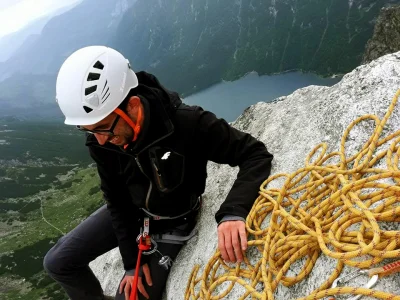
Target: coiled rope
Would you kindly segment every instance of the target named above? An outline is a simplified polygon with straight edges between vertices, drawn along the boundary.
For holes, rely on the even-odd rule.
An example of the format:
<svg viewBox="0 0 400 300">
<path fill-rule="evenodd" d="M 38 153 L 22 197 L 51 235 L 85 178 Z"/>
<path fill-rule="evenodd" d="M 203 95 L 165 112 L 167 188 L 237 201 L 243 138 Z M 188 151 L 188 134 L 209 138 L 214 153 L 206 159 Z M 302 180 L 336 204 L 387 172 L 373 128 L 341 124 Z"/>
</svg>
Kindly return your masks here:
<svg viewBox="0 0 400 300">
<path fill-rule="evenodd" d="M 241 265 L 231 268 L 223 261 L 218 250 L 207 264 L 201 277 L 197 278 L 200 266 L 196 265 L 191 273 L 185 295 L 185 299 L 222 299 L 231 292 L 235 284 L 242 286 L 246 291 L 239 299 L 244 299 L 249 296 L 253 299 L 272 300 L 279 284 L 289 287 L 302 281 L 312 270 L 321 252 L 327 256 L 337 260 L 336 267 L 325 282 L 309 295 L 298 300 L 319 299 L 332 295 L 351 294 L 367 295 L 379 299 L 400 300 L 400 296 L 370 289 L 349 287 L 330 288 L 333 282 L 340 274 L 345 265 L 360 268 L 368 268 L 387 258 L 400 258 L 400 231 L 383 230 L 384 222 L 400 222 L 400 172 L 398 168 L 400 152 L 400 130 L 381 138 L 381 134 L 398 100 L 400 90 L 398 90 L 382 120 L 374 115 L 361 116 L 350 124 L 342 136 L 340 150 L 327 154 L 327 144 L 323 143 L 316 146 L 306 159 L 305 167 L 298 170 L 291 174 L 278 174 L 270 177 L 261 185 L 259 195 L 246 221 L 246 227 L 249 239 L 248 246 L 258 249 L 262 257 L 252 265 L 247 257 Z M 347 158 L 345 144 L 354 125 L 367 120 L 374 120 L 375 130 L 359 152 Z M 298 259 L 303 268 L 293 278 L 285 274 Z M 266 189 L 267 184 L 279 178 L 285 181 L 280 189 L 274 188 Z M 378 167 L 378 163 L 386 156 L 386 168 Z M 255 288 L 258 283 L 262 284 L 263 290 Z"/>
</svg>

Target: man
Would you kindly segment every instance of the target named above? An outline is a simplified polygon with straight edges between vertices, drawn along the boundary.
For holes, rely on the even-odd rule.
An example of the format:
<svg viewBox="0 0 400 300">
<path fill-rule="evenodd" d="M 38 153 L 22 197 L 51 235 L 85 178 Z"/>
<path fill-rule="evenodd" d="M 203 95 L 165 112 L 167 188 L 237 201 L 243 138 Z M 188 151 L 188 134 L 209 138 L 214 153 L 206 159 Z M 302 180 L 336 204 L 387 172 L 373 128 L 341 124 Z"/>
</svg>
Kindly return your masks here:
<svg viewBox="0 0 400 300">
<path fill-rule="evenodd" d="M 59 282 L 71 299 L 104 299 L 103 293 L 99 283 L 88 266 L 89 262 L 118 245 L 126 272 L 116 294 L 116 299 L 129 299 L 138 256 L 137 238 L 146 228 L 143 222 L 150 217 L 150 234 L 159 234 L 158 252 L 141 258 L 141 268 L 138 278 L 138 299 L 161 299 L 169 271 L 159 265 L 160 258 L 175 259 L 182 246 L 179 242 L 188 238 L 194 226 L 206 180 L 206 167 L 208 160 L 240 167 L 236 181 L 216 215 L 218 226 L 218 246 L 224 261 L 242 261 L 247 242 L 244 221 L 258 194 L 260 184 L 269 176 L 272 157 L 263 144 L 251 136 L 232 128 L 227 122 L 196 106 L 184 105 L 177 93 L 166 90 L 154 76 L 144 72 L 134 73 L 126 59 L 118 51 L 100 46 L 91 46 L 76 51 L 63 63 L 57 78 L 57 101 L 65 117 L 65 123 L 88 133 L 87 144 L 90 154 L 96 163 L 107 208 L 103 206 L 67 235 L 61 238 L 45 257 L 44 266 L 48 273 Z M 162 238 L 168 234 L 169 239 Z"/>
</svg>

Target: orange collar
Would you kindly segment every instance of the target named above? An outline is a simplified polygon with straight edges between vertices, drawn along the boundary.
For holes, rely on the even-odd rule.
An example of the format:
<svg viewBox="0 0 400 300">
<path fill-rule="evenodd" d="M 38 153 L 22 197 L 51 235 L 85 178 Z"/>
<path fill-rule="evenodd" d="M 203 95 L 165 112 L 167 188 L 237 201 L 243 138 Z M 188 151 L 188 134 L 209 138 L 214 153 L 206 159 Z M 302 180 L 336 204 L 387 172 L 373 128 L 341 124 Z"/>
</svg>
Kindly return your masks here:
<svg viewBox="0 0 400 300">
<path fill-rule="evenodd" d="M 136 124 L 131 120 L 127 114 L 120 109 L 118 108 L 115 109 L 114 112 L 124 119 L 133 130 L 134 132 L 134 134 L 132 142 L 136 141 L 138 137 L 138 135 L 141 129 L 140 123 L 141 123 L 143 116 L 142 109 L 140 105 L 138 107 L 138 111 L 137 120 Z M 127 143 L 125 146 L 124 144 L 124 149 L 126 149 L 128 145 Z"/>
</svg>

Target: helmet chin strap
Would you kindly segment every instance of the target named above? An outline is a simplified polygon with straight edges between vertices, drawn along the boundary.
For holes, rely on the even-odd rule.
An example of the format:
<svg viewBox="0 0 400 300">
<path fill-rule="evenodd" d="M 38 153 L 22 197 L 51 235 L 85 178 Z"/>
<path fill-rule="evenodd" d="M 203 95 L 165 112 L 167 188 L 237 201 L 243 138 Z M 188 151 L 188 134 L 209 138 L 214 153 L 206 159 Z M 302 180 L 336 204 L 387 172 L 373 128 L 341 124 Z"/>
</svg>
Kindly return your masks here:
<svg viewBox="0 0 400 300">
<path fill-rule="evenodd" d="M 141 129 L 140 123 L 141 123 L 143 115 L 142 113 L 142 109 L 140 105 L 140 100 L 139 100 L 134 103 L 138 108 L 137 120 L 136 125 L 127 114 L 120 109 L 118 108 L 115 109 L 114 112 L 124 119 L 133 130 L 134 131 L 134 135 L 132 141 L 132 142 L 136 141 L 139 133 Z M 125 148 L 129 145 L 127 144 L 123 146 Z"/>
</svg>

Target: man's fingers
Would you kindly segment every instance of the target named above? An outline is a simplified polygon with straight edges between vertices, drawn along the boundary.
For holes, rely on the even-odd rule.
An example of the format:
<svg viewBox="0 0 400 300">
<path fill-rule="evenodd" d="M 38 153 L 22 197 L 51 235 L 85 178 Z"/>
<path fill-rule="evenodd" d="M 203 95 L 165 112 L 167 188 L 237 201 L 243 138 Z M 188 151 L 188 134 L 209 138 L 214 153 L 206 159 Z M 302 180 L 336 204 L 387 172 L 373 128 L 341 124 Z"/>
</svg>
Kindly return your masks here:
<svg viewBox="0 0 400 300">
<path fill-rule="evenodd" d="M 232 234 L 232 246 L 234 250 L 234 253 L 236 257 L 233 261 L 235 262 L 237 261 L 241 262 L 243 261 L 243 257 L 241 247 L 239 240 L 239 232 L 237 231 L 233 231 Z"/>
<path fill-rule="evenodd" d="M 149 286 L 152 286 L 152 280 L 149 266 L 147 265 L 149 264 L 144 264 L 142 268 L 144 276 L 145 276 L 146 282 Z"/>
<path fill-rule="evenodd" d="M 134 276 L 128 276 L 127 274 L 121 282 L 119 289 L 119 290 L 121 294 L 123 289 L 124 290 L 125 296 L 125 300 L 129 300 L 132 289 L 132 285 L 134 280 Z M 138 296 L 139 292 L 145 296 L 148 300 L 149 296 L 143 285 L 142 277 L 139 276 L 138 279 L 137 291 L 136 296 L 136 300 L 139 300 Z M 146 264 L 144 265 L 143 266 L 143 272 L 146 278 L 146 281 L 149 286 L 153 285 L 152 284 L 152 280 L 150 274 L 150 270 L 147 264 Z"/>
<path fill-rule="evenodd" d="M 149 296 L 143 285 L 142 279 L 140 276 L 138 280 L 138 285 L 137 287 L 140 293 L 147 299 L 149 299 Z"/>
<path fill-rule="evenodd" d="M 229 259 L 228 261 L 233 262 L 237 261 L 236 260 L 232 243 L 232 238 L 231 233 L 230 231 L 226 231 L 224 234 L 225 242 L 225 248 L 228 255 Z"/>
<path fill-rule="evenodd" d="M 242 249 L 244 252 L 247 248 L 247 236 L 245 228 L 245 227 L 244 223 L 243 225 L 239 227 L 239 232 L 241 244 Z"/>
<path fill-rule="evenodd" d="M 125 293 L 125 300 L 129 300 L 130 299 L 131 285 L 132 283 L 128 280 L 127 280 L 124 291 Z"/>
<path fill-rule="evenodd" d="M 121 282 L 119 288 L 119 293 L 121 294 L 123 292 L 125 284 L 126 284 L 127 277 L 125 276 Z"/>
<path fill-rule="evenodd" d="M 225 241 L 224 234 L 218 229 L 218 246 L 222 257 L 224 261 L 229 261 L 229 258 L 225 248 Z"/>
<path fill-rule="evenodd" d="M 243 255 L 242 251 L 247 250 L 247 237 L 245 227 L 245 223 L 242 221 L 225 221 L 218 226 L 218 244 L 221 254 L 222 258 L 226 261 L 230 262 L 243 261 Z"/>
</svg>

